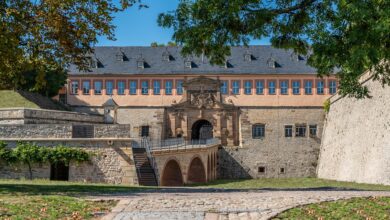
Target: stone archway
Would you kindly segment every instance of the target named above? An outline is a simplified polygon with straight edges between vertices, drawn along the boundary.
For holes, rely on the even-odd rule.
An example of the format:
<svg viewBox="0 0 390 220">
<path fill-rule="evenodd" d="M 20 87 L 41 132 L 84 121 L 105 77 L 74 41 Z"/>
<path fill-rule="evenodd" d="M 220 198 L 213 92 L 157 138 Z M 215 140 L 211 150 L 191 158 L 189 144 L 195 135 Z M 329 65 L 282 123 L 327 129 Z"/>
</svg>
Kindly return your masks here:
<svg viewBox="0 0 390 220">
<path fill-rule="evenodd" d="M 195 157 L 191 162 L 189 166 L 187 182 L 191 184 L 192 183 L 204 183 L 208 180 L 206 180 L 206 175 L 205 168 L 203 164 L 203 163 L 199 157 Z"/>
<path fill-rule="evenodd" d="M 195 122 L 192 127 L 191 134 L 191 139 L 194 140 L 204 140 L 213 138 L 213 126 L 209 121 L 202 119 Z"/>
<path fill-rule="evenodd" d="M 173 159 L 171 159 L 171 160 L 167 162 L 163 170 L 163 173 L 161 181 L 161 185 L 164 186 L 181 186 L 184 184 L 181 169 L 177 161 Z"/>
</svg>

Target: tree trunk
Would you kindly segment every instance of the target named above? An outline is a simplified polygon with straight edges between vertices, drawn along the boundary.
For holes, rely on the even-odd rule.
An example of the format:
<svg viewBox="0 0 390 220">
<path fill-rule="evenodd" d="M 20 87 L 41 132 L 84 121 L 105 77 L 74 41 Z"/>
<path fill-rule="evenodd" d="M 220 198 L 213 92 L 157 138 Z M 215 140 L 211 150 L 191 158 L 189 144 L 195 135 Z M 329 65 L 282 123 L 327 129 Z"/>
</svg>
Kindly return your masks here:
<svg viewBox="0 0 390 220">
<path fill-rule="evenodd" d="M 29 175 L 31 181 L 33 179 L 33 175 L 31 165 L 29 162 L 27 163 L 29 170 Z"/>
</svg>

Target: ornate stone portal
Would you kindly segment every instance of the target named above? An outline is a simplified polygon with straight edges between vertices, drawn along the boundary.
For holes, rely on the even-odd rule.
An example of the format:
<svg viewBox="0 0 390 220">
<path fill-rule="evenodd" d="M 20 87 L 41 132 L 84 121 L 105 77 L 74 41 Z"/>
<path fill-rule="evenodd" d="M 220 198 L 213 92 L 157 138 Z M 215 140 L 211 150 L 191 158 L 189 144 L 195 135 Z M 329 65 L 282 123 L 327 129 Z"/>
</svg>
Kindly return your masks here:
<svg viewBox="0 0 390 220">
<path fill-rule="evenodd" d="M 239 108 L 231 104 L 224 103 L 220 91 L 221 84 L 219 80 L 207 78 L 201 76 L 193 79 L 187 80 L 183 83 L 184 91 L 182 100 L 178 103 L 166 108 L 166 114 L 164 138 L 184 137 L 186 140 L 203 138 L 203 136 L 208 137 L 220 138 L 223 145 L 228 146 L 235 146 L 239 145 L 238 119 L 239 117 Z M 209 135 L 203 133 L 209 131 Z M 209 128 L 211 123 L 212 129 Z"/>
</svg>

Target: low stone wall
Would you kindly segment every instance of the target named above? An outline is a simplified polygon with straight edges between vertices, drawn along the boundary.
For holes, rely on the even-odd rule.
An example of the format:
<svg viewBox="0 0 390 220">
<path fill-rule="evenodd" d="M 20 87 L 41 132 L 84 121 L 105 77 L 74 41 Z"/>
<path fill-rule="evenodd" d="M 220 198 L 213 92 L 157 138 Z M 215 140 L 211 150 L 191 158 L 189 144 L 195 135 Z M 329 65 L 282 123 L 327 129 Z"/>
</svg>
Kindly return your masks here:
<svg viewBox="0 0 390 220">
<path fill-rule="evenodd" d="M 92 157 L 90 162 L 78 163 L 71 163 L 69 167 L 69 181 L 77 181 L 99 183 L 109 183 L 118 184 L 137 185 L 138 181 L 135 167 L 133 159 L 133 155 L 130 141 L 113 141 L 112 145 L 110 145 L 105 141 L 41 141 L 36 143 L 41 146 L 53 146 L 61 144 L 71 147 L 79 147 L 83 148 L 87 151 L 91 152 Z M 29 178 L 28 167 L 19 164 L 7 165 L 3 162 L 0 162 L 0 178 L 12 179 Z M 33 165 L 33 178 L 39 178 L 50 179 L 50 164 Z M 16 146 L 16 141 L 9 141 L 7 146 L 12 147 Z"/>
<path fill-rule="evenodd" d="M 6 125 L 0 125 L 0 139 L 17 138 L 55 138 L 72 138 L 72 134 L 73 124 L 21 124 L 17 125 L 13 124 L 8 124 Z M 130 125 L 106 124 L 93 124 L 94 130 L 94 138 L 130 138 Z"/>
<path fill-rule="evenodd" d="M 18 108 L 11 108 L 9 109 L 0 109 L 0 124 L 50 124 L 73 123 L 95 123 L 104 123 L 104 116 L 100 115 L 95 115 L 83 113 L 75 112 L 61 111 L 40 109 Z"/>
<path fill-rule="evenodd" d="M 367 80 L 362 84 L 368 87 L 372 98 L 358 99 L 346 97 L 342 98 L 337 95 L 331 98 L 331 103 L 330 110 L 326 119 L 321 147 L 318 171 L 318 177 L 343 181 L 351 181 L 365 183 L 390 184 L 390 86 L 383 87 L 380 82 L 370 79 L 370 73 L 368 72 L 361 78 Z"/>
</svg>

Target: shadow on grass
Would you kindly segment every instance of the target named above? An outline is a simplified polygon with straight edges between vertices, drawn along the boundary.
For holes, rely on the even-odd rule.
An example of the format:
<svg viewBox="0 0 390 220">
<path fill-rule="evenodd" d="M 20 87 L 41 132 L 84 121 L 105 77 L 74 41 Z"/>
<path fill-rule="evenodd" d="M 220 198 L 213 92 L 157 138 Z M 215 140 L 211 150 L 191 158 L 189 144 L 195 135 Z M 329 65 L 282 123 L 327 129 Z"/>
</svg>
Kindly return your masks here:
<svg viewBox="0 0 390 220">
<path fill-rule="evenodd" d="M 0 195 L 56 195 L 79 196 L 108 196 L 135 195 L 141 193 L 206 193 L 233 192 L 290 191 L 379 191 L 390 191 L 390 186 L 367 184 L 362 184 L 346 182 L 342 182 L 312 178 L 287 178 L 285 179 L 264 179 L 250 180 L 246 179 L 232 180 L 218 180 L 204 184 L 191 185 L 183 187 L 153 187 L 131 186 L 100 184 L 78 183 L 55 181 L 45 181 L 41 182 L 37 181 L 0 181 Z"/>
<path fill-rule="evenodd" d="M 141 187 L 106 185 L 95 185 L 87 184 L 83 185 L 82 183 L 68 184 L 63 184 L 59 183 L 55 184 L 47 184 L 25 183 L 19 183 L 15 182 L 13 183 L 0 183 L 0 196 L 8 194 L 21 195 L 58 195 L 77 196 L 100 195 L 105 195 L 122 194 L 131 193 L 149 190 L 154 188 L 146 187 Z"/>
</svg>

